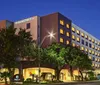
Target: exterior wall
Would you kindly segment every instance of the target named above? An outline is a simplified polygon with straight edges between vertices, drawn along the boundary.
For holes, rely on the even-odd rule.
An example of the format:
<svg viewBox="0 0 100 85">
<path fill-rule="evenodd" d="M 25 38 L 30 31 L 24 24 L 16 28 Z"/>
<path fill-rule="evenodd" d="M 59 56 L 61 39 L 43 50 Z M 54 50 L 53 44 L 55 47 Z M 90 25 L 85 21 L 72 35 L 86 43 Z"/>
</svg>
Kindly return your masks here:
<svg viewBox="0 0 100 85">
<path fill-rule="evenodd" d="M 63 38 L 64 42 L 62 44 L 66 45 L 66 41 L 68 40 L 71 44 L 71 20 L 59 13 L 58 14 L 58 40 L 60 43 L 60 38 Z M 64 25 L 62 25 L 61 26 L 60 21 L 61 19 L 64 23 Z M 60 29 L 63 29 L 64 33 L 62 34 L 60 33 Z M 66 35 L 67 31 L 70 35 L 68 36 Z M 68 23 L 69 27 L 68 29 L 66 25 L 67 25 Z"/>
<path fill-rule="evenodd" d="M 34 16 L 34 17 L 29 18 L 18 21 L 14 23 L 14 28 L 18 28 L 17 33 L 19 30 L 19 28 L 26 29 L 26 31 L 30 32 L 32 36 L 33 40 L 39 41 L 40 37 L 40 32 L 39 34 L 40 26 L 40 18 L 38 16 Z M 26 26 L 29 22 L 30 24 L 30 28 L 28 29 L 27 30 Z"/>
<path fill-rule="evenodd" d="M 52 39 L 51 42 L 49 38 L 47 38 L 45 39 L 43 44 L 42 45 L 43 47 L 47 47 L 49 45 L 53 42 L 60 42 L 60 37 L 63 37 L 64 39 L 64 44 L 66 44 L 66 40 L 69 40 L 71 43 L 71 38 L 72 37 L 67 37 L 66 34 L 67 31 L 68 33 L 69 31 L 70 35 L 71 36 L 71 20 L 70 20 L 61 14 L 57 12 L 52 14 L 51 14 L 41 17 L 41 41 L 42 41 L 44 37 L 48 35 L 48 32 L 52 32 L 52 31 L 57 34 L 55 34 L 55 39 Z M 61 33 L 60 35 L 60 31 L 61 27 L 64 31 L 64 32 L 63 36 Z M 64 25 L 62 25 L 60 24 L 60 20 L 63 20 L 64 21 Z M 69 28 L 67 30 L 66 25 L 67 24 L 69 24 Z"/>
<path fill-rule="evenodd" d="M 80 46 L 81 51 L 83 49 L 81 49 L 83 46 L 84 50 L 82 51 L 84 51 L 88 54 L 89 58 L 93 61 L 93 66 L 96 68 L 100 67 L 100 40 L 99 40 L 88 33 L 79 27 L 72 23 L 72 28 L 73 26 L 75 28 L 75 32 L 73 32 L 72 30 L 72 34 L 75 35 L 75 40 L 72 39 L 72 43 L 76 43 L 74 44 Z M 80 38 L 80 42 L 77 42 L 76 38 L 79 37 Z M 78 29 L 80 32 L 79 36 L 76 32 Z M 84 33 L 84 37 L 82 37 L 81 33 Z M 87 40 L 85 37 L 87 34 L 88 38 Z M 84 44 L 82 44 L 82 40 L 84 40 Z M 88 41 L 88 46 L 86 46 L 86 41 L 87 43 Z M 91 48 L 89 45 L 89 44 L 91 44 Z M 90 41 L 89 39 L 90 37 L 91 39 Z M 92 41 L 93 39 L 94 41 L 95 42 Z M 93 45 L 94 47 L 95 48 L 92 47 Z M 88 49 L 88 51 L 85 50 Z M 91 51 L 91 52 L 90 53 L 90 51 Z"/>
<path fill-rule="evenodd" d="M 0 21 L 0 29 L 5 28 L 6 28 L 6 20 L 2 20 L 4 21 Z"/>
<path fill-rule="evenodd" d="M 52 43 L 53 42 L 58 42 L 58 13 L 52 13 L 54 14 L 45 15 L 47 16 L 43 16 L 40 18 L 41 22 L 40 20 L 41 28 L 41 32 L 40 30 L 41 37 L 41 41 L 42 41 L 44 37 L 48 35 L 48 31 L 49 32 L 57 33 L 55 35 L 55 39 L 50 40 L 50 38 L 46 38 L 43 43 L 42 46 L 42 47 L 46 47 Z"/>
<path fill-rule="evenodd" d="M 3 20 L 1 21 L 0 22 L 0 29 L 4 28 L 8 28 L 9 26 L 13 25 L 13 22 L 7 20 Z"/>
</svg>

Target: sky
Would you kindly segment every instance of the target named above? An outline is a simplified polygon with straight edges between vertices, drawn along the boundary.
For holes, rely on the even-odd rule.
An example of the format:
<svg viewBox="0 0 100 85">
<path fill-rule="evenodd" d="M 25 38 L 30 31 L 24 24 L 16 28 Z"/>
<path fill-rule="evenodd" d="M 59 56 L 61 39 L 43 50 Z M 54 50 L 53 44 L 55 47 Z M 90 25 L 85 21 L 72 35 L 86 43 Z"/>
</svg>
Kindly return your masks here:
<svg viewBox="0 0 100 85">
<path fill-rule="evenodd" d="M 91 34 L 95 37 L 99 39 L 100 39 L 100 0 L 0 0 L 0 20 L 4 20 L 7 19 L 5 20 L 15 21 L 26 18 L 37 15 L 39 16 L 43 16 L 51 13 L 58 12 L 59 12 L 65 16 L 72 20 L 72 22 L 80 27 Z"/>
</svg>

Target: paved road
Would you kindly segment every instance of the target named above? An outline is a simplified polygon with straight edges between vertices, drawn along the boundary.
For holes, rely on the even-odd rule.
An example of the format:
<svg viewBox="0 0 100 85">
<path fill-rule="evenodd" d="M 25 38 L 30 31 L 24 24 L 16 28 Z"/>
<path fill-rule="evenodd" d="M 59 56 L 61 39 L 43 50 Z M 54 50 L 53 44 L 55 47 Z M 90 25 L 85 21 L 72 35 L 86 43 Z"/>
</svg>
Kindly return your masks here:
<svg viewBox="0 0 100 85">
<path fill-rule="evenodd" d="M 90 82 L 87 82 L 83 83 L 68 83 L 58 84 L 60 83 L 56 84 L 47 84 L 50 85 L 100 85 L 100 82 L 96 82 L 88 83 Z"/>
<path fill-rule="evenodd" d="M 100 81 L 99 83 L 84 83 L 74 84 L 76 83 L 70 84 L 66 84 L 68 83 L 64 84 L 60 84 L 63 85 L 100 85 Z"/>
</svg>

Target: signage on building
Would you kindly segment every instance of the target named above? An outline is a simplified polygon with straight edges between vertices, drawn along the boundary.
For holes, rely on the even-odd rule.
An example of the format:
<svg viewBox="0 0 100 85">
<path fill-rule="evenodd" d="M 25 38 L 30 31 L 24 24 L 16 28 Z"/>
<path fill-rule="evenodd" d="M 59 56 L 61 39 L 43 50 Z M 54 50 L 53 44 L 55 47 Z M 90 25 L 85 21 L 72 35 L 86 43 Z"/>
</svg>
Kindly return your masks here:
<svg viewBox="0 0 100 85">
<path fill-rule="evenodd" d="M 17 24 L 29 21 L 35 19 L 33 17 L 32 18 L 28 18 L 23 20 L 21 20 L 14 23 Z"/>
</svg>

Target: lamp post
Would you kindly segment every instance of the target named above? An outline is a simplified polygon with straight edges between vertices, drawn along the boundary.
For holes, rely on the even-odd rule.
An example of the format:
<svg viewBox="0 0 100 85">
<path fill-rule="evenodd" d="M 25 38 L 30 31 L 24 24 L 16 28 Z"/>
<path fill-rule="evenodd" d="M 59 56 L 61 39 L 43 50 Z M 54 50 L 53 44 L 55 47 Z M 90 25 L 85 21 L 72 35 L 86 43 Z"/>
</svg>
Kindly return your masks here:
<svg viewBox="0 0 100 85">
<path fill-rule="evenodd" d="M 40 84 L 40 71 L 41 73 L 40 64 L 40 50 L 41 46 L 46 38 L 50 38 L 51 39 L 56 37 L 54 37 L 55 33 L 51 32 L 48 32 L 48 36 L 47 34 L 42 40 L 38 46 L 38 54 L 39 52 L 38 57 L 38 61 L 39 71 L 38 69 L 39 73 L 39 80 L 38 78 L 39 82 Z"/>
</svg>

